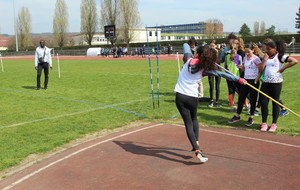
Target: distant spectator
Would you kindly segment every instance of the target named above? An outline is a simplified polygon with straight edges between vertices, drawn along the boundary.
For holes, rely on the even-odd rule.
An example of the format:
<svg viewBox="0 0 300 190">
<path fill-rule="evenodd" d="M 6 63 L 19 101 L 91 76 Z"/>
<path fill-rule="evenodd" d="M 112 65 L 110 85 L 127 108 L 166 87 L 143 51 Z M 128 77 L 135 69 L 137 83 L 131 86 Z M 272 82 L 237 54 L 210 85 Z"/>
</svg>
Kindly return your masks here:
<svg viewBox="0 0 300 190">
<path fill-rule="evenodd" d="M 169 56 L 171 53 L 171 45 L 169 44 L 167 48 L 167 52 Z"/>
<path fill-rule="evenodd" d="M 294 37 L 292 37 L 291 42 L 287 45 L 289 46 L 294 45 L 296 41 Z"/>
<path fill-rule="evenodd" d="M 142 57 L 144 57 L 146 56 L 146 45 L 144 44 L 142 48 L 142 55 L 141 53 Z"/>
<path fill-rule="evenodd" d="M 198 44 L 195 38 L 193 37 L 191 37 L 188 41 L 188 43 L 191 49 L 193 56 L 195 54 L 195 50 L 198 45 Z"/>
<path fill-rule="evenodd" d="M 211 107 L 215 107 L 219 108 L 223 106 L 222 105 L 219 101 L 220 91 L 220 86 L 221 78 L 220 76 L 208 75 L 209 88 L 210 100 L 208 104 L 208 107 L 213 108 Z M 220 55 L 219 51 L 221 51 L 217 48 L 216 41 L 214 40 L 212 40 L 209 46 L 214 49 L 216 50 L 217 54 L 217 59 L 216 63 L 219 64 L 220 60 L 219 62 L 220 59 L 219 57 Z M 214 87 L 215 89 L 215 93 L 216 97 L 215 98 L 215 102 L 213 97 L 214 93 Z"/>
<path fill-rule="evenodd" d="M 44 70 L 44 77 L 45 75 L 44 84 L 44 89 L 46 90 L 48 89 L 49 71 L 49 65 L 51 70 L 52 68 L 52 64 L 51 49 L 50 49 L 46 46 L 45 45 L 45 40 L 40 40 L 40 46 L 37 47 L 35 53 L 35 58 L 34 65 L 35 63 L 35 68 L 37 71 L 37 90 L 40 90 L 41 86 L 41 81 L 40 79 L 42 74 L 42 70 Z"/>
</svg>

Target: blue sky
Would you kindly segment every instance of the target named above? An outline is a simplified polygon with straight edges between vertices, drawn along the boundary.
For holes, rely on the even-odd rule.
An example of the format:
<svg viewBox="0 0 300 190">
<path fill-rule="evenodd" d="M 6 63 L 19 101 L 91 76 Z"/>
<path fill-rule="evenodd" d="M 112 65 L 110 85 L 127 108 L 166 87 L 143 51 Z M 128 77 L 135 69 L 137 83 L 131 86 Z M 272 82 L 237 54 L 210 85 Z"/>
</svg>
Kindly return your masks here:
<svg viewBox="0 0 300 190">
<path fill-rule="evenodd" d="M 224 32 L 238 32 L 241 26 L 246 23 L 252 31 L 255 20 L 259 22 L 264 21 L 267 29 L 273 24 L 277 31 L 283 31 L 296 32 L 295 25 L 295 18 L 300 6 L 299 0 L 290 0 L 286 1 L 274 0 L 213 0 L 209 1 L 205 0 L 188 0 L 184 1 L 180 0 L 139 0 L 139 8 L 141 20 L 141 28 L 147 26 L 192 23 L 204 21 L 211 19 L 219 19 L 223 24 Z M 0 34 L 14 34 L 13 1 L 15 2 L 15 16 L 17 16 L 21 7 L 23 6 L 28 8 L 30 12 L 32 20 L 32 33 L 52 32 L 52 24 L 56 0 L 0 0 Z M 69 17 L 69 32 L 80 32 L 80 5 L 82 0 L 65 0 L 68 7 Z M 100 0 L 96 0 L 98 11 L 100 10 Z"/>
</svg>

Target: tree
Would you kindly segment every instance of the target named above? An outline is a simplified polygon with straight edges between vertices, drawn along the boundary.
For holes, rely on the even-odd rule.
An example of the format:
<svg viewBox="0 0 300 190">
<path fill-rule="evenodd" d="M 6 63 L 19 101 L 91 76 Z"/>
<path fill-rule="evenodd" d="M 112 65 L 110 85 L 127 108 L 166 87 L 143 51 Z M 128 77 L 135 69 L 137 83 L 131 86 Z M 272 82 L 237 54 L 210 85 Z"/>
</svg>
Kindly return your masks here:
<svg viewBox="0 0 300 190">
<path fill-rule="evenodd" d="M 117 26 L 118 22 L 119 22 L 118 18 L 118 5 L 117 0 L 101 0 L 101 10 L 100 12 L 101 20 L 100 24 L 102 29 L 104 29 L 104 26 L 109 25 L 113 25 Z M 112 45 L 114 45 L 115 41 L 116 41 L 117 37 L 113 38 L 111 38 L 109 39 Z M 117 32 L 115 35 L 117 36 Z"/>
<path fill-rule="evenodd" d="M 264 35 L 266 32 L 265 22 L 263 21 L 261 21 L 260 26 L 260 35 Z"/>
<path fill-rule="evenodd" d="M 259 23 L 260 22 L 256 21 L 254 23 L 254 28 L 253 29 L 255 37 L 256 36 L 260 35 L 259 34 Z"/>
<path fill-rule="evenodd" d="M 95 0 L 82 0 L 81 7 L 81 34 L 82 34 L 85 41 L 91 46 L 94 34 L 95 34 L 98 26 L 97 13 L 96 4 Z"/>
<path fill-rule="evenodd" d="M 140 25 L 140 18 L 138 8 L 138 0 L 119 0 L 120 8 L 120 31 L 122 35 L 123 40 L 126 42 L 128 48 L 130 42 L 133 38 L 134 32 L 133 34 L 132 30 Z"/>
<path fill-rule="evenodd" d="M 209 38 L 213 38 L 219 35 L 220 33 L 221 30 L 222 32 L 221 25 L 222 27 L 222 22 L 218 19 L 210 19 L 206 21 L 206 33 Z"/>
<path fill-rule="evenodd" d="M 267 31 L 265 34 L 265 36 L 274 36 L 275 34 L 275 26 L 273 25 L 265 31 Z"/>
<path fill-rule="evenodd" d="M 244 23 L 241 27 L 240 32 L 239 30 L 239 34 L 243 37 L 253 36 L 251 34 L 250 28 Z"/>
<path fill-rule="evenodd" d="M 68 29 L 68 15 L 67 6 L 65 2 L 65 0 L 57 0 L 55 6 L 55 12 L 53 22 L 53 27 L 54 39 L 58 46 L 61 48 L 66 44 L 66 39 L 65 35 Z"/>
<path fill-rule="evenodd" d="M 297 32 L 298 33 L 300 33 L 300 7 L 299 6 L 299 10 L 297 14 L 296 12 L 297 17 L 295 18 L 296 20 L 295 28 L 298 29 L 299 29 Z"/>
<path fill-rule="evenodd" d="M 30 45 L 30 41 L 31 25 L 31 16 L 28 8 L 27 8 L 23 6 L 20 10 L 18 15 L 17 22 L 16 21 L 17 28 L 18 42 L 20 49 L 27 50 Z"/>
</svg>

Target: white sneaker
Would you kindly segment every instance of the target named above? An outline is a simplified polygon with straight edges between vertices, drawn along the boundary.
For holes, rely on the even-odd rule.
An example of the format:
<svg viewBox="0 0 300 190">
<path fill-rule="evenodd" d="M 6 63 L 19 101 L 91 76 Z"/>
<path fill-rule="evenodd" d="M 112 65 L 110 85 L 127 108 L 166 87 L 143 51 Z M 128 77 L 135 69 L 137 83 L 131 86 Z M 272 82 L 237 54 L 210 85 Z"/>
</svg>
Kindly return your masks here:
<svg viewBox="0 0 300 190">
<path fill-rule="evenodd" d="M 208 158 L 203 156 L 201 152 L 196 152 L 196 155 L 198 159 L 199 159 L 201 163 L 204 163 L 208 161 Z"/>
</svg>

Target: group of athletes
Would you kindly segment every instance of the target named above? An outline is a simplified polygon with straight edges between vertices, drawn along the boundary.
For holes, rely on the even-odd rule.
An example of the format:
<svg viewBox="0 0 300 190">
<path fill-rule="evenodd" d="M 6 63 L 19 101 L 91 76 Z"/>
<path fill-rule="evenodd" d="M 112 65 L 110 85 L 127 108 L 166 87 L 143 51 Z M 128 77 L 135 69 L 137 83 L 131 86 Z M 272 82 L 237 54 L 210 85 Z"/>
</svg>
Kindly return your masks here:
<svg viewBox="0 0 300 190">
<path fill-rule="evenodd" d="M 250 127 L 254 122 L 254 116 L 260 108 L 262 121 L 260 131 L 264 131 L 275 132 L 277 128 L 277 122 L 280 112 L 283 116 L 289 112 L 285 109 L 281 110 L 279 102 L 282 104 L 280 97 L 283 79 L 282 73 L 287 69 L 295 65 L 298 61 L 293 57 L 285 55 L 286 44 L 282 41 L 278 41 L 268 38 L 263 41 L 261 47 L 252 42 L 245 45 L 243 39 L 238 37 L 231 33 L 228 37 L 228 43 L 221 49 L 214 40 L 209 44 L 198 46 L 196 40 L 193 38 L 183 45 L 184 54 L 183 59 L 184 63 L 175 87 L 176 96 L 175 100 L 177 108 L 180 113 L 183 120 L 188 138 L 196 155 L 200 160 L 200 162 L 205 162 L 209 159 L 204 156 L 200 149 L 199 142 L 199 125 L 197 117 L 197 110 L 199 99 L 203 94 L 203 90 L 202 81 L 204 76 L 208 76 L 210 87 L 210 96 L 209 107 L 221 107 L 219 100 L 219 88 L 221 77 L 226 78 L 228 90 L 228 99 L 231 111 L 236 113 L 228 122 L 232 123 L 240 121 L 243 107 L 247 108 L 249 113 L 249 117 L 245 125 Z M 275 99 L 272 102 L 272 123 L 268 126 L 267 121 L 269 112 L 268 105 L 270 99 Z M 234 96 L 237 92 L 238 98 L 237 109 L 234 104 Z M 213 95 L 214 83 L 216 88 L 216 100 L 213 99 Z M 258 90 L 267 95 L 259 95 Z"/>
</svg>

